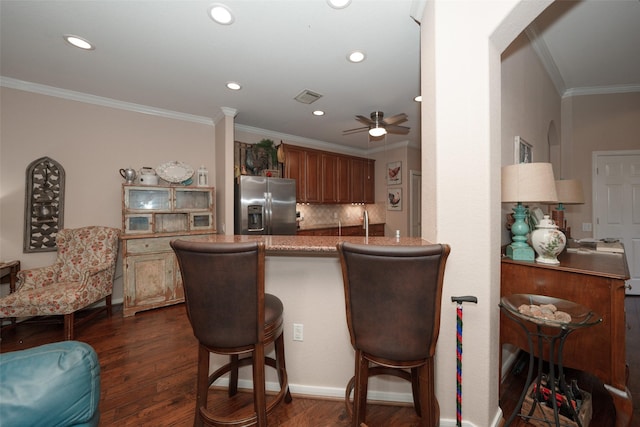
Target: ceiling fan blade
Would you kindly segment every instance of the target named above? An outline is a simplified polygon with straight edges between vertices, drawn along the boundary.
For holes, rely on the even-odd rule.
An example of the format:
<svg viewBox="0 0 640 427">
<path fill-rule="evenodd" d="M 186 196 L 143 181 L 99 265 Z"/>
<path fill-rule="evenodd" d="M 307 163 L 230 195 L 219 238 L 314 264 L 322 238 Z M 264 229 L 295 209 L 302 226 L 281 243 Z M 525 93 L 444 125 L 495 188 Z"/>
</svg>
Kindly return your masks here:
<svg viewBox="0 0 640 427">
<path fill-rule="evenodd" d="M 393 125 L 401 123 L 407 121 L 408 119 L 407 115 L 405 113 L 401 113 L 387 118 L 384 118 L 383 121 L 386 125 Z"/>
<path fill-rule="evenodd" d="M 385 127 L 388 133 L 398 134 L 402 134 L 404 135 L 409 133 L 411 127 L 392 125 L 388 126 Z"/>
<path fill-rule="evenodd" d="M 368 126 L 364 126 L 366 127 L 355 128 L 343 131 L 343 136 L 345 135 L 349 135 L 355 133 L 361 132 L 369 129 L 369 127 Z"/>
<path fill-rule="evenodd" d="M 361 115 L 357 115 L 356 118 L 358 121 L 366 125 L 371 125 L 375 124 L 375 122 L 368 118 Z"/>
</svg>

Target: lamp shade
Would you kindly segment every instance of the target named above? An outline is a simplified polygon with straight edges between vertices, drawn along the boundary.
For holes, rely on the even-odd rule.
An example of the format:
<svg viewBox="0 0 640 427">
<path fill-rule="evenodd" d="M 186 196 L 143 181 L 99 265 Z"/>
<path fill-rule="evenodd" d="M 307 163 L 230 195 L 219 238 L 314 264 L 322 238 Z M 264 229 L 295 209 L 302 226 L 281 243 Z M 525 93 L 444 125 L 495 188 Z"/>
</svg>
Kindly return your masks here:
<svg viewBox="0 0 640 427">
<path fill-rule="evenodd" d="M 584 194 L 582 185 L 580 180 L 572 179 L 568 180 L 556 180 L 556 190 L 558 198 L 558 202 L 564 204 L 584 204 Z"/>
<path fill-rule="evenodd" d="M 521 163 L 502 167 L 502 202 L 509 202 L 513 203 L 522 202 L 550 202 L 554 203 L 558 201 L 554 176 L 551 163 Z"/>
</svg>

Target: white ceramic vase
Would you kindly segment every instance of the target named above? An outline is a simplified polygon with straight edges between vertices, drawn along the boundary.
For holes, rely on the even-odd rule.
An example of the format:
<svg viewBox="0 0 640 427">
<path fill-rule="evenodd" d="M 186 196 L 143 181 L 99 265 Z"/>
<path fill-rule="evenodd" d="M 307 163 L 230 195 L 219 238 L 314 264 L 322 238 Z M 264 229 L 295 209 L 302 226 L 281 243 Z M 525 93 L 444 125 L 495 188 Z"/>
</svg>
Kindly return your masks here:
<svg viewBox="0 0 640 427">
<path fill-rule="evenodd" d="M 538 256 L 535 261 L 539 263 L 550 264 L 559 264 L 557 257 L 562 251 L 566 244 L 566 238 L 547 214 L 543 218 L 531 234 L 531 243 Z"/>
</svg>

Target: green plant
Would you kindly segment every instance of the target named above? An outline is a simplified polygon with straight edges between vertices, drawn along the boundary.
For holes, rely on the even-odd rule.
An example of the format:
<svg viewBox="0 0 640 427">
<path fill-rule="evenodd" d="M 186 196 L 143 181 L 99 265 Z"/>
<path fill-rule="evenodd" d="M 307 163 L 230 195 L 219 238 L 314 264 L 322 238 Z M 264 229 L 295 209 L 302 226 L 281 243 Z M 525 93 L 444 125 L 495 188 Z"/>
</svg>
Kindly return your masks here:
<svg viewBox="0 0 640 427">
<path fill-rule="evenodd" d="M 255 147 L 262 148 L 270 155 L 272 160 L 272 164 L 276 165 L 278 163 L 277 154 L 277 149 L 276 149 L 274 141 L 269 139 L 262 139 L 261 141 L 255 144 Z"/>
</svg>

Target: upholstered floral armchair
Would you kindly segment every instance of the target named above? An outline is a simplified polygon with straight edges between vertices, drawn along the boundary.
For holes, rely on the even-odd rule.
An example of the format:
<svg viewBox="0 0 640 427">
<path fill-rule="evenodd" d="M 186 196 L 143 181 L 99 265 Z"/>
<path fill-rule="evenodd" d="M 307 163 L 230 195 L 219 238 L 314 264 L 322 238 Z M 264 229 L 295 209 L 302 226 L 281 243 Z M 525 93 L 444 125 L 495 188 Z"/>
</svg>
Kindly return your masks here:
<svg viewBox="0 0 640 427">
<path fill-rule="evenodd" d="M 64 315 L 65 340 L 74 340 L 74 313 L 104 298 L 106 303 L 104 308 L 83 318 L 82 322 L 89 320 L 104 310 L 111 316 L 111 298 L 118 248 L 120 229 L 98 226 L 91 226 L 81 228 L 60 230 L 56 238 L 58 250 L 56 263 L 50 266 L 18 271 L 18 284 L 17 291 L 0 299 L 0 318 Z"/>
</svg>

